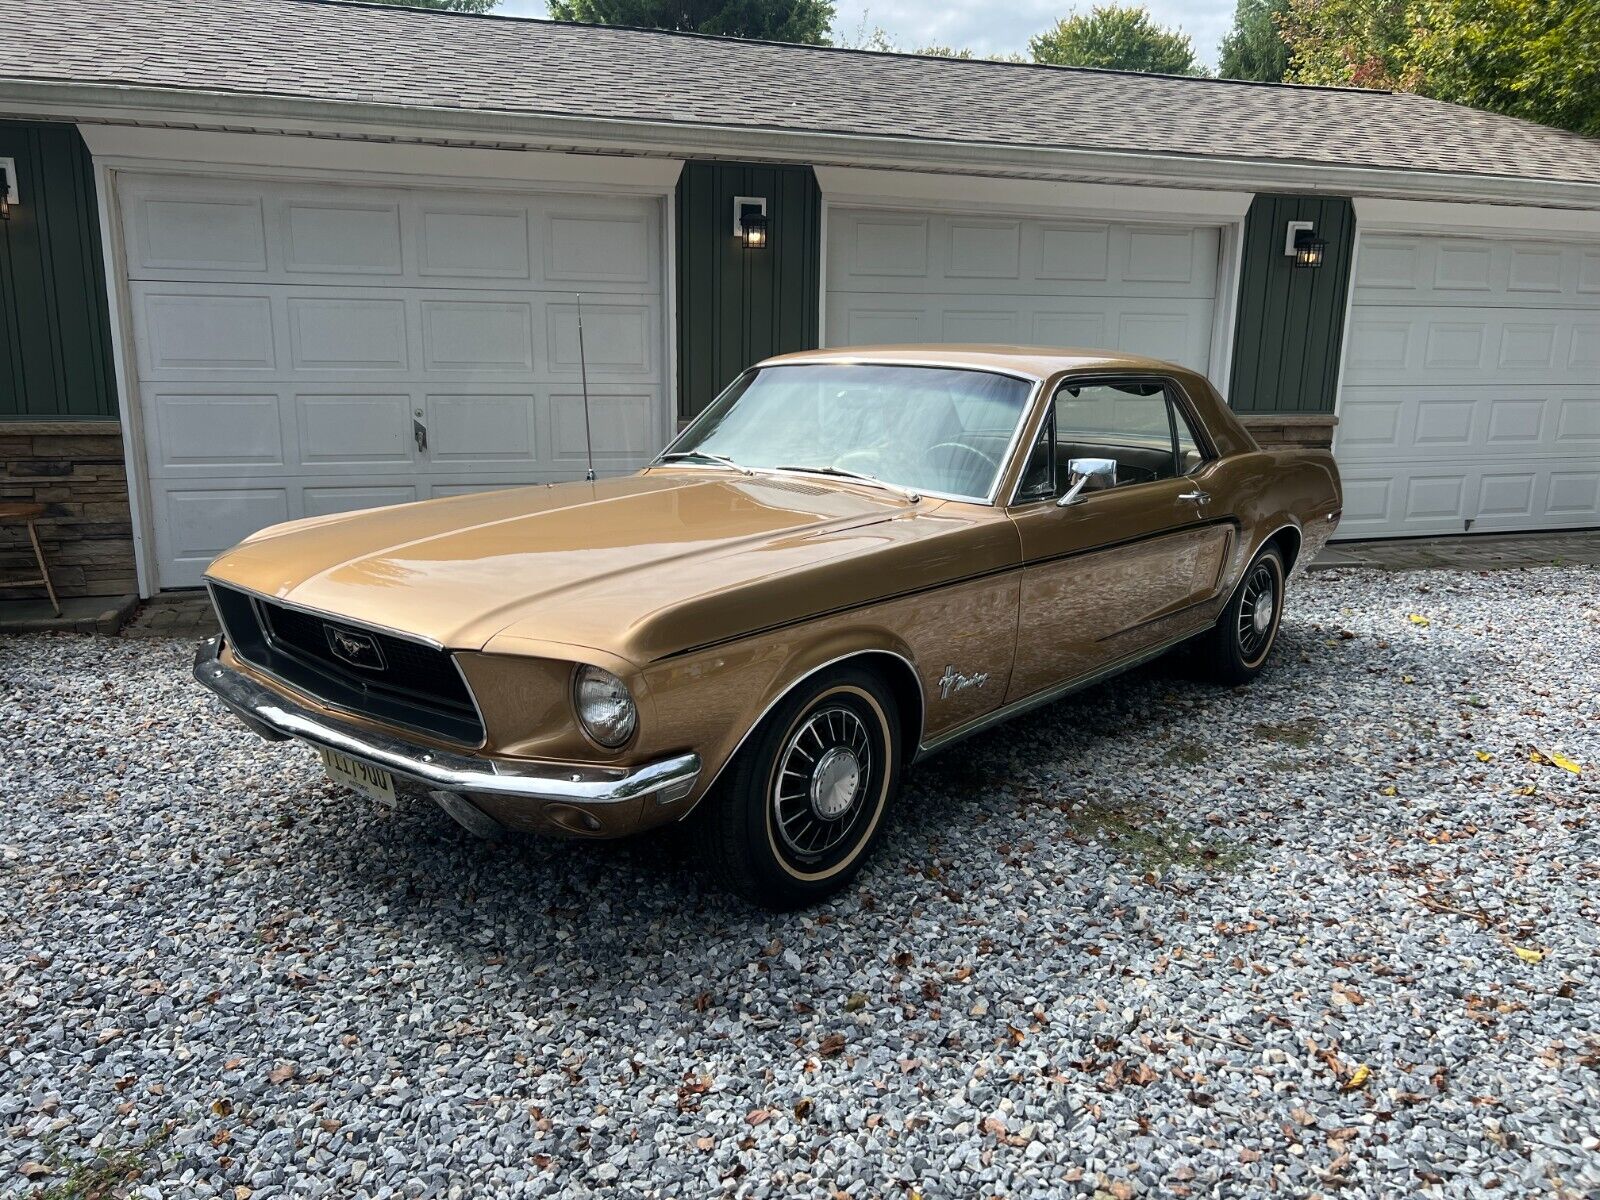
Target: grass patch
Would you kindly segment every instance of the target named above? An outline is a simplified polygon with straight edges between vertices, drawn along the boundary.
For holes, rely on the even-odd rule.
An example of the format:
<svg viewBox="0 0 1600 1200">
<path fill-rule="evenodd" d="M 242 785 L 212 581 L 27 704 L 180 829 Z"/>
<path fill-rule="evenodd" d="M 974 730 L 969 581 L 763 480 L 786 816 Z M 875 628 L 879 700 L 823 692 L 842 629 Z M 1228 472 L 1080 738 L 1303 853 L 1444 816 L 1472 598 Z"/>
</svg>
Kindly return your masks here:
<svg viewBox="0 0 1600 1200">
<path fill-rule="evenodd" d="M 1163 874 L 1177 867 L 1221 873 L 1235 869 L 1249 858 L 1251 852 L 1243 845 L 1225 838 L 1201 835 L 1169 818 L 1136 805 L 1109 807 L 1091 803 L 1072 815 L 1074 824 L 1081 836 L 1097 838 L 1108 845 L 1119 859 L 1139 869 Z"/>
<path fill-rule="evenodd" d="M 1167 750 L 1162 760 L 1166 765 L 1176 765 L 1197 766 L 1207 763 L 1210 757 L 1209 752 L 1197 742 L 1183 742 Z"/>
<path fill-rule="evenodd" d="M 1274 742 L 1302 749 L 1309 746 L 1321 729 L 1321 722 L 1315 718 L 1306 717 L 1283 723 L 1267 722 L 1258 723 L 1253 726 L 1252 733 L 1257 739 Z"/>
<path fill-rule="evenodd" d="M 92 1159 L 74 1162 L 69 1160 L 53 1146 L 47 1146 L 49 1166 L 53 1174 L 64 1177 L 35 1194 L 36 1200 L 112 1200 L 126 1195 L 130 1185 L 140 1180 L 152 1166 L 153 1150 L 169 1136 L 171 1129 L 162 1129 L 134 1148 L 99 1150 Z"/>
</svg>

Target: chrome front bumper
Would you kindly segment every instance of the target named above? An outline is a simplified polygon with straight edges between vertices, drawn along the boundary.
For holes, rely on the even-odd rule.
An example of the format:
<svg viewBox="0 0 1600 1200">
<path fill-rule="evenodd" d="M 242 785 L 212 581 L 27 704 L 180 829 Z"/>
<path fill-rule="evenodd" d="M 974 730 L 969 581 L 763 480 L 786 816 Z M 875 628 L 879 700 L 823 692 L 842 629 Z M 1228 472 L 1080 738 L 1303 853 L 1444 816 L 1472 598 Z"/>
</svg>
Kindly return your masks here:
<svg viewBox="0 0 1600 1200">
<path fill-rule="evenodd" d="M 303 706 L 221 662 L 222 638 L 210 638 L 198 646 L 193 669 L 195 679 L 217 695 L 230 710 L 258 734 L 271 740 L 295 739 L 337 751 L 387 769 L 395 775 L 433 789 L 479 800 L 503 823 L 537 828 L 536 812 L 527 813 L 528 820 L 504 821 L 504 814 L 526 806 L 536 809 L 554 805 L 568 813 L 591 814 L 652 798 L 659 807 L 673 804 L 691 794 L 702 767 L 699 755 L 690 752 L 629 769 L 488 759 L 408 742 L 402 738 L 338 722 Z M 551 823 L 569 833 L 611 833 L 612 820 L 573 822 L 557 813 Z"/>
</svg>

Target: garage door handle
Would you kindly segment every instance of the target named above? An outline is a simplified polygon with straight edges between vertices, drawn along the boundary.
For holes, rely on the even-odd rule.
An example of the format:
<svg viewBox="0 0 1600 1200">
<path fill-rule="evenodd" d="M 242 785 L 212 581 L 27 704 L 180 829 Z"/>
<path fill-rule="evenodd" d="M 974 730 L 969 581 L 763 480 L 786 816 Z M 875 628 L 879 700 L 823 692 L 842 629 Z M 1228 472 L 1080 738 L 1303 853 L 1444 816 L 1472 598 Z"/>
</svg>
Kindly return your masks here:
<svg viewBox="0 0 1600 1200">
<path fill-rule="evenodd" d="M 427 428 L 419 421 L 414 420 L 413 425 L 414 440 L 419 451 L 426 451 L 427 447 Z"/>
<path fill-rule="evenodd" d="M 1196 489 L 1185 493 L 1180 494 L 1178 498 L 1181 501 L 1190 501 L 1203 504 L 1211 500 L 1210 494 L 1202 490 Z"/>
</svg>

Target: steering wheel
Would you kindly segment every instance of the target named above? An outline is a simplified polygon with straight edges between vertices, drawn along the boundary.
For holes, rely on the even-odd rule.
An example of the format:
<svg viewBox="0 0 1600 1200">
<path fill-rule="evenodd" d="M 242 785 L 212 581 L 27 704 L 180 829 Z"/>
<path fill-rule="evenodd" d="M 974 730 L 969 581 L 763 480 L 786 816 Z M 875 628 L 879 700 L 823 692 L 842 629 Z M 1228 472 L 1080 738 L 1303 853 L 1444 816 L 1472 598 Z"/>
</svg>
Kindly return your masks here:
<svg viewBox="0 0 1600 1200">
<path fill-rule="evenodd" d="M 927 448 L 923 455 L 924 459 L 936 469 L 946 469 L 954 465 L 949 454 L 945 455 L 942 460 L 936 455 L 940 451 L 954 451 L 967 457 L 969 464 L 975 460 L 976 466 L 969 465 L 965 470 L 970 477 L 977 478 L 986 473 L 998 472 L 1000 463 L 986 453 L 964 442 L 952 440 L 937 443 Z"/>
</svg>

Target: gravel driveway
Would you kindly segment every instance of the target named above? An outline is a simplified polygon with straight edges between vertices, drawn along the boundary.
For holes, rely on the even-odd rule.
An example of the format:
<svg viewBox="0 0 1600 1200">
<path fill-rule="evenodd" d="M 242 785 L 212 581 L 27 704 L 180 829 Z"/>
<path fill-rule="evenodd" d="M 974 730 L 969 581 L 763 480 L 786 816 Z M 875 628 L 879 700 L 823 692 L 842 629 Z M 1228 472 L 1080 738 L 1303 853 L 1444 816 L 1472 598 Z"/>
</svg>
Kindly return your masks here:
<svg viewBox="0 0 1600 1200">
<path fill-rule="evenodd" d="M 913 772 L 897 823 L 851 896 L 810 913 L 776 917 L 745 910 L 702 883 L 683 844 L 478 844 L 427 806 L 389 812 L 324 786 L 309 751 L 257 742 L 188 682 L 186 644 L 45 637 L 0 641 L 0 796 L 0 1195 L 130 1175 L 148 1196 L 819 1196 L 944 1198 L 1257 1194 L 1595 1196 L 1600 1180 L 1600 571 L 1579 568 L 1484 575 L 1325 573 L 1297 585 L 1274 667 L 1250 689 L 1219 691 L 1157 666 L 984 736 Z"/>
</svg>

